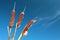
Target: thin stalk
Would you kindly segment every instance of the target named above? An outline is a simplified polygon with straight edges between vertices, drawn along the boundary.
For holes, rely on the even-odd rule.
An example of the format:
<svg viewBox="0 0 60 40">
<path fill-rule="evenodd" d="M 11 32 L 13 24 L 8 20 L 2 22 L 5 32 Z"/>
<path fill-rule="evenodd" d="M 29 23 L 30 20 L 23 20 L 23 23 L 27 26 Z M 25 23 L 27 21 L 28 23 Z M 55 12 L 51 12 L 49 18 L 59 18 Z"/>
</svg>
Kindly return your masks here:
<svg viewBox="0 0 60 40">
<path fill-rule="evenodd" d="M 18 39 L 19 40 L 21 40 L 23 36 L 22 32 Z"/>
<path fill-rule="evenodd" d="M 12 40 L 14 40 L 16 34 L 17 28 L 15 28 L 14 35 L 12 36 Z"/>
<path fill-rule="evenodd" d="M 7 27 L 8 33 L 8 40 L 10 40 L 10 38 L 11 28 Z"/>
</svg>

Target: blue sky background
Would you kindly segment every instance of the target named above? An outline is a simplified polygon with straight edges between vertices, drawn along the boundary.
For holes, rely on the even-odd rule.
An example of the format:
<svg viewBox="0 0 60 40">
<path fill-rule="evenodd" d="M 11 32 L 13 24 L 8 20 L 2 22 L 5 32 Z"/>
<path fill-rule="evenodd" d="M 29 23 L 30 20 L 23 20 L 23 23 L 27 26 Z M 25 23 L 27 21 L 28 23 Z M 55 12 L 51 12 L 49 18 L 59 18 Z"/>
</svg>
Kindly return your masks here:
<svg viewBox="0 0 60 40">
<path fill-rule="evenodd" d="M 10 19 L 12 10 L 14 5 L 14 2 L 16 1 L 16 8 L 15 19 L 14 24 L 11 35 L 13 35 L 13 30 L 14 32 L 15 25 L 17 21 L 19 16 L 20 16 L 20 12 L 22 12 L 26 4 L 26 8 L 25 15 L 21 23 L 21 27 L 19 28 L 18 29 L 16 35 L 15 40 L 17 40 L 20 34 L 27 23 L 32 19 L 36 19 L 37 20 L 31 27 L 28 31 L 28 35 L 23 37 L 22 40 L 60 40 L 60 0 L 5 0 L 0 0 L 0 40 L 8 40 L 8 37 L 7 26 L 9 26 Z"/>
</svg>

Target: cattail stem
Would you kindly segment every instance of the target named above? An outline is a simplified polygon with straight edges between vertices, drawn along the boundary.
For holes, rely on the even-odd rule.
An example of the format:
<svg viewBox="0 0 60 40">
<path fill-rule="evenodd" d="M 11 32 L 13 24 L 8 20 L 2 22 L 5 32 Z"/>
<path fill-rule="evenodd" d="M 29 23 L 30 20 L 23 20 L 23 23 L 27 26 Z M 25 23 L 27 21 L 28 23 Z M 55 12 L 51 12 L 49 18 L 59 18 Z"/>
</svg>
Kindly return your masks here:
<svg viewBox="0 0 60 40">
<path fill-rule="evenodd" d="M 8 35 L 8 40 L 10 40 L 9 28 L 10 27 L 7 27 Z"/>
<path fill-rule="evenodd" d="M 7 27 L 8 33 L 8 40 L 10 40 L 10 38 L 11 28 Z"/>
<path fill-rule="evenodd" d="M 12 36 L 12 40 L 14 40 L 14 38 L 16 34 L 17 28 L 15 28 L 14 35 Z"/>
<path fill-rule="evenodd" d="M 22 32 L 18 39 L 19 40 L 21 40 L 23 36 Z"/>
</svg>

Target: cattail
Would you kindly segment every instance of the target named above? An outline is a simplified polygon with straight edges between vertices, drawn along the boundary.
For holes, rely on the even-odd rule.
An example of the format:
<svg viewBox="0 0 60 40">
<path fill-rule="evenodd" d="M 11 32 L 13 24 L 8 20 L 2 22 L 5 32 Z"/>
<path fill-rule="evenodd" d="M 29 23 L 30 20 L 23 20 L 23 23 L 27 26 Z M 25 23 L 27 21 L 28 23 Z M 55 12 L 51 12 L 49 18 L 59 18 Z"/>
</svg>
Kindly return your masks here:
<svg viewBox="0 0 60 40">
<path fill-rule="evenodd" d="M 20 16 L 17 22 L 17 28 L 19 26 L 24 16 L 24 12 L 21 12 Z"/>
<path fill-rule="evenodd" d="M 23 31 L 22 33 L 24 36 L 25 33 L 29 28 L 32 24 L 33 23 L 37 20 L 31 20 L 26 26 Z"/>
<path fill-rule="evenodd" d="M 20 24 L 24 16 L 24 13 L 26 9 L 26 6 L 23 11 L 24 12 L 21 12 L 19 19 L 18 17 L 17 26 L 16 24 L 17 28 Z"/>
<path fill-rule="evenodd" d="M 10 21 L 10 26 L 8 32 L 8 40 L 10 40 L 10 35 L 12 27 L 14 22 L 15 10 L 15 4 L 14 2 L 14 7 L 12 11 L 12 15 Z"/>
<path fill-rule="evenodd" d="M 12 15 L 10 21 L 10 28 L 12 28 L 14 22 L 15 10 L 15 4 L 14 2 L 14 7 L 12 11 Z"/>
</svg>

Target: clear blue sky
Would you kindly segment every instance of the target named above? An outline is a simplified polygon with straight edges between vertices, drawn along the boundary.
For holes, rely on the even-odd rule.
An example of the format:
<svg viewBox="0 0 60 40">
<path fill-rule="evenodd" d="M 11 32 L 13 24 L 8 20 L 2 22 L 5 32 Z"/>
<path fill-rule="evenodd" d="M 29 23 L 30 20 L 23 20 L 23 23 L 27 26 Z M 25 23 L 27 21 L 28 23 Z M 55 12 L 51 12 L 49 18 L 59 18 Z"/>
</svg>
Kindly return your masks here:
<svg viewBox="0 0 60 40">
<path fill-rule="evenodd" d="M 8 40 L 8 37 L 7 26 L 9 26 L 10 19 L 12 10 L 14 5 L 14 2 L 16 1 L 16 9 L 15 18 L 14 25 L 12 31 L 14 31 L 15 25 L 19 16 L 20 16 L 20 12 L 23 11 L 23 10 L 26 4 L 26 8 L 25 15 L 21 23 L 21 27 L 19 28 L 18 29 L 16 35 L 15 40 L 17 40 L 20 34 L 25 26 L 31 19 L 35 19 L 35 17 L 39 17 L 35 20 L 37 20 L 37 22 L 33 24 L 29 30 L 28 31 L 28 35 L 23 37 L 22 40 L 60 40 L 60 0 L 5 0 L 0 0 L 0 40 Z M 13 35 L 13 32 L 12 33 Z"/>
</svg>

